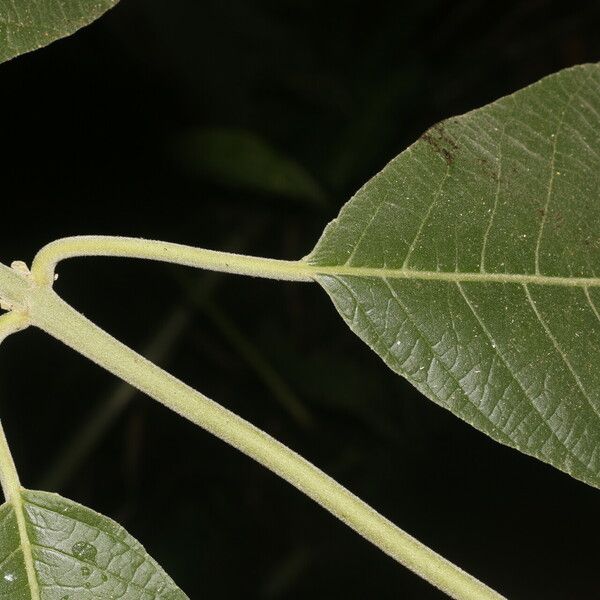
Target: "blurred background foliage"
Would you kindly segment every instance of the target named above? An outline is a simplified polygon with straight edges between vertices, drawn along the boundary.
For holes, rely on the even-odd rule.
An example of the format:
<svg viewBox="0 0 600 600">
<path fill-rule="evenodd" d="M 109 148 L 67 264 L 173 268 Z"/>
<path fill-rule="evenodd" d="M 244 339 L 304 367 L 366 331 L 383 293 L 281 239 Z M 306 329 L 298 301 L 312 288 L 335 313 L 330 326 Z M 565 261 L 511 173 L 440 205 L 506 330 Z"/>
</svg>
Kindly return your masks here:
<svg viewBox="0 0 600 600">
<path fill-rule="evenodd" d="M 125 0 L 105 18 L 70 38 L 2 66 L 2 204 L 1 261 L 30 260 L 37 248 L 59 236 L 90 233 L 133 235 L 294 260 L 309 252 L 323 228 L 356 189 L 429 126 L 443 118 L 475 108 L 566 66 L 600 59 L 600 8 L 597 2 L 536 0 L 496 3 L 479 0 L 396 2 L 281 0 Z M 126 343 L 155 357 L 173 373 L 290 445 L 424 542 L 512 598 L 600 598 L 598 492 L 542 464 L 496 444 L 420 396 L 391 372 L 348 331 L 318 287 L 195 273 L 179 267 L 104 259 L 83 259 L 62 264 L 56 289 L 79 309 Z M 155 403 L 120 386 L 112 377 L 37 331 L 9 338 L 0 351 L 0 411 L 25 485 L 53 488 L 122 522 L 193 598 L 438 598 L 442 595 L 397 565 L 267 471 Z"/>
</svg>

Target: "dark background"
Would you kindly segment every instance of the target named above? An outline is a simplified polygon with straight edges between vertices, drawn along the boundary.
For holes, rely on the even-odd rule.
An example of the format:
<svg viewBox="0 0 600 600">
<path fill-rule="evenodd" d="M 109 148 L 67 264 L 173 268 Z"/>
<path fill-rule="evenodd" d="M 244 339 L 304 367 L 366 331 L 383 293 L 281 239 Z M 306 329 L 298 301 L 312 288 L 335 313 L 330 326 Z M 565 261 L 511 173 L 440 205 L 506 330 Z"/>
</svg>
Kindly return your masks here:
<svg viewBox="0 0 600 600">
<path fill-rule="evenodd" d="M 397 2 L 269 0 L 123 0 L 117 8 L 75 36 L 0 66 L 2 142 L 2 224 L 0 261 L 29 260 L 40 246 L 60 236 L 91 233 L 133 235 L 281 258 L 298 259 L 311 249 L 322 229 L 356 189 L 435 121 L 482 105 L 561 68 L 600 59 L 600 9 L 597 2 L 537 0 L 499 4 L 482 0 Z M 62 264 L 56 289 L 74 305 L 120 339 L 141 351 L 177 307 L 188 321 L 160 362 L 176 375 L 290 445 L 415 536 L 511 598 L 599 599 L 599 491 L 492 441 L 413 391 L 348 331 L 323 292 L 315 286 L 220 276 L 211 279 L 178 267 L 112 259 L 83 259 Z M 25 486 L 55 489 L 120 521 L 138 539 L 192 598 L 441 598 L 441 594 L 378 551 L 285 483 L 234 450 L 139 393 L 112 421 L 78 468 L 70 468 L 60 453 L 78 430 L 98 420 L 116 385 L 114 378 L 41 333 L 32 329 L 3 343 L 0 359 L 0 412 Z M 265 368 L 280 378 L 302 406 L 300 415 L 265 377 Z M 263 358 L 267 366 L 250 364 L 247 356 Z"/>
</svg>

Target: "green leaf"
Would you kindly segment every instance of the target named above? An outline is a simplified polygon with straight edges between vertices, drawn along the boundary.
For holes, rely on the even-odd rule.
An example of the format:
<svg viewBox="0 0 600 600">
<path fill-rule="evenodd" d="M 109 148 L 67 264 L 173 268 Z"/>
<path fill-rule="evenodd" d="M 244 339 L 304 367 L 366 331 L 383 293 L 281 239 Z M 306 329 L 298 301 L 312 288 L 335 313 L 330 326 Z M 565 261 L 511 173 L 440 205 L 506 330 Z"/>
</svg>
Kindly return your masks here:
<svg viewBox="0 0 600 600">
<path fill-rule="evenodd" d="M 183 159 L 190 170 L 215 183 L 239 190 L 286 197 L 320 204 L 324 203 L 324 194 L 317 182 L 299 163 L 284 155 L 260 137 L 248 131 L 225 129 L 214 129 L 194 132 L 185 137 L 182 146 Z"/>
<path fill-rule="evenodd" d="M 349 326 L 395 371 L 410 380 L 423 394 L 498 441 L 536 457 L 596 487 L 600 485 L 600 68 L 596 63 L 567 69 L 480 109 L 436 125 L 374 177 L 344 206 L 338 217 L 328 225 L 313 252 L 305 260 L 320 267 L 318 279 Z"/>
<path fill-rule="evenodd" d="M 90 23 L 117 4 L 118 0 L 5 0 L 0 3 L 0 62 L 4 62 L 19 55 L 45 46 L 56 40 L 67 36 Z"/>
<path fill-rule="evenodd" d="M 186 600 L 186 596 L 134 538 L 115 522 L 83 506 L 54 494 L 46 492 L 23 490 L 18 506 L 8 502 L 0 506 L 0 598 L 8 600 Z"/>
</svg>

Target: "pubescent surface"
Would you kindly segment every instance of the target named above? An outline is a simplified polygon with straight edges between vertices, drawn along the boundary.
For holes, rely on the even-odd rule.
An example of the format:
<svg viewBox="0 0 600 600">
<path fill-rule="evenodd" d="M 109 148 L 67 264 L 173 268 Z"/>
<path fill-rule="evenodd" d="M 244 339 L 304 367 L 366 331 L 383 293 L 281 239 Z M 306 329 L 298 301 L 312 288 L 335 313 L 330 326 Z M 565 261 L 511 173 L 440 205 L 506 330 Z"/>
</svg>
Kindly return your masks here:
<svg viewBox="0 0 600 600">
<path fill-rule="evenodd" d="M 15 511 L 9 502 L 0 506 L 0 600 L 188 600 L 186 596 L 156 562 L 148 555 L 143 547 L 118 524 L 90 509 L 52 493 L 24 490 L 22 495 L 27 537 L 25 541 L 21 540 Z M 30 553 L 39 590 L 31 590 L 26 569 L 26 553 Z"/>
<path fill-rule="evenodd" d="M 118 0 L 34 0 L 29 1 L 8 1 L 0 3 L 0 63 L 20 55 L 47 45 L 56 40 L 67 36 L 90 23 L 117 4 Z"/>
<path fill-rule="evenodd" d="M 487 106 L 436 125 L 361 188 L 326 229 L 307 261 L 324 269 L 317 278 L 347 323 L 393 370 L 409 379 L 423 394 L 498 441 L 536 457 L 596 487 L 600 487 L 600 131 L 600 65 L 594 64 L 566 69 Z"/>
</svg>

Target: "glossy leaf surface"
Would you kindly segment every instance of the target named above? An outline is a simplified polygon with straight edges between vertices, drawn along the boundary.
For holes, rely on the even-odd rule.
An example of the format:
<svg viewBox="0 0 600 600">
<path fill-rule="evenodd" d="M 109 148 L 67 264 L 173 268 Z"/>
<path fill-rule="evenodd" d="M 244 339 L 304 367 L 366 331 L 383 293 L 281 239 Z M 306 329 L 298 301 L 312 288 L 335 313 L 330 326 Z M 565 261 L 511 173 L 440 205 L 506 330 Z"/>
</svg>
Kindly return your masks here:
<svg viewBox="0 0 600 600">
<path fill-rule="evenodd" d="M 350 327 L 396 372 L 406 377 L 425 395 L 496 440 L 534 456 L 596 487 L 600 487 L 600 118 L 600 65 L 585 65 L 565 70 L 482 108 L 436 125 L 368 182 L 342 209 L 306 260 L 319 267 L 319 280 Z"/>
<path fill-rule="evenodd" d="M 0 63 L 22 54 L 45 46 L 56 40 L 67 36 L 92 22 L 113 6 L 117 4 L 118 0 L 5 0 L 0 3 Z"/>
<path fill-rule="evenodd" d="M 88 508 L 51 493 L 26 490 L 22 492 L 24 521 L 26 534 L 25 539 L 20 535 L 17 513 L 12 504 L 5 503 L 0 508 L 0 599 L 15 600 L 184 600 L 188 597 L 182 592 L 136 540 L 131 537 L 120 525 Z M 28 561 L 32 564 L 37 587 L 30 585 L 26 566 Z"/>
</svg>

